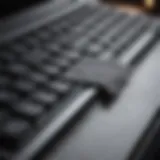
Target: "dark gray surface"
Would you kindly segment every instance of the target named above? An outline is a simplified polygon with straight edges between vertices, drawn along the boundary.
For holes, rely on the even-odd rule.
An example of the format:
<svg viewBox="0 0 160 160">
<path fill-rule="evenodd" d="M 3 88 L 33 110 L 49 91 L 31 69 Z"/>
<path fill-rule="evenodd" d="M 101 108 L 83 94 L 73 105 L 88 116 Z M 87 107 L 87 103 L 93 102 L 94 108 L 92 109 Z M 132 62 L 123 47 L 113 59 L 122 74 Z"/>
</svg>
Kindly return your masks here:
<svg viewBox="0 0 160 160">
<path fill-rule="evenodd" d="M 75 81 L 80 83 L 89 84 L 94 86 L 98 86 L 104 91 L 103 93 L 107 95 L 105 96 L 111 95 L 109 96 L 114 96 L 118 94 L 123 87 L 126 81 L 127 81 L 131 71 L 128 66 L 128 69 L 123 66 L 118 64 L 117 62 L 112 60 L 113 61 L 98 60 L 94 58 L 87 58 L 85 59 L 74 67 L 69 71 L 66 73 L 65 78 L 70 79 L 68 80 Z"/>
<path fill-rule="evenodd" d="M 156 111 L 160 102 L 160 89 L 159 85 L 160 79 L 160 62 L 160 43 L 158 43 L 155 49 L 152 50 L 150 55 L 146 59 L 136 70 L 128 84 L 121 95 L 111 107 L 111 108 L 104 107 L 99 103 L 97 101 L 90 111 L 84 117 L 80 122 L 76 123 L 69 133 L 60 143 L 56 149 L 54 148 L 43 160 L 105 160 L 126 160 L 144 130 Z"/>
</svg>

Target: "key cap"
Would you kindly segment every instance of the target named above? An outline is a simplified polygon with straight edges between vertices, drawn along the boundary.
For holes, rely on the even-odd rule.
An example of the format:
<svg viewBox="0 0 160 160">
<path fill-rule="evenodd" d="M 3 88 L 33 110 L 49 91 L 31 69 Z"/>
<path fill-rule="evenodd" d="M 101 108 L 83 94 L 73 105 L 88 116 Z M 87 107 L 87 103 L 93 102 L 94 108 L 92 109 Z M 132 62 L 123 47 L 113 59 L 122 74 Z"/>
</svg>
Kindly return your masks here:
<svg viewBox="0 0 160 160">
<path fill-rule="evenodd" d="M 55 64 L 62 68 L 66 68 L 69 67 L 70 63 L 68 59 L 64 58 L 55 58 L 54 63 L 55 61 Z"/>
<path fill-rule="evenodd" d="M 45 64 L 44 68 L 43 66 L 44 73 L 45 73 L 50 76 L 54 76 L 59 74 L 60 73 L 60 69 L 58 67 L 51 64 Z"/>
<path fill-rule="evenodd" d="M 15 64 L 12 64 L 9 66 L 9 70 L 13 73 L 20 75 L 24 75 L 25 73 L 29 71 L 29 69 L 27 68 L 28 67 L 23 64 L 18 63 L 14 63 Z"/>
<path fill-rule="evenodd" d="M 0 57 L 1 60 L 5 59 L 6 61 L 11 62 L 15 60 L 16 60 L 16 58 L 15 54 L 12 53 L 12 51 L 2 51 Z"/>
<path fill-rule="evenodd" d="M 80 59 L 81 58 L 80 53 L 79 53 L 75 50 L 70 50 L 66 52 L 64 52 L 64 56 L 71 61 L 76 61 Z"/>
<path fill-rule="evenodd" d="M 39 46 L 40 46 L 41 42 L 40 44 L 40 39 L 39 39 L 33 35 L 26 35 L 28 36 L 24 37 L 23 42 L 25 43 L 26 47 L 26 48 L 33 49 L 36 45 L 36 47 Z"/>
<path fill-rule="evenodd" d="M 20 81 L 16 81 L 15 85 L 17 90 L 18 89 L 20 91 L 25 92 L 29 92 L 35 88 L 34 82 L 32 82 L 28 80 L 29 81 L 25 80 L 18 80 Z"/>
<path fill-rule="evenodd" d="M 17 106 L 13 106 L 12 108 L 14 112 L 18 113 L 19 115 L 23 116 L 29 120 L 35 122 L 36 122 L 36 121 L 39 117 L 43 115 L 44 109 L 41 105 L 32 101 L 27 100 L 25 101 L 25 100 L 23 101 L 19 104 Z"/>
<path fill-rule="evenodd" d="M 0 77 L 0 88 L 3 88 L 8 87 L 11 82 L 9 78 L 10 77 L 2 76 L 0 74 L 1 79 Z"/>
<path fill-rule="evenodd" d="M 4 121 L 8 116 L 6 112 L 2 110 L 0 110 L 0 125 L 2 125 Z M 1 131 L 1 127 L 0 129 Z"/>
<path fill-rule="evenodd" d="M 1 90 L 0 93 L 0 106 L 6 108 L 4 107 L 8 107 L 12 104 L 12 100 L 14 100 L 15 96 L 11 91 L 7 90 Z"/>
<path fill-rule="evenodd" d="M 60 81 L 53 81 L 52 83 L 51 81 L 50 87 L 57 92 L 63 94 L 67 93 L 71 88 L 71 85 L 69 83 Z"/>
<path fill-rule="evenodd" d="M 13 150 L 17 148 L 20 144 L 20 141 L 26 136 L 30 129 L 30 128 L 29 124 L 25 121 L 20 119 L 10 119 L 4 126 L 2 129 L 2 133 L 0 135 L 0 141 L 1 141 L 0 145 L 1 147 Z"/>
<path fill-rule="evenodd" d="M 28 53 L 24 54 L 23 60 L 26 62 L 27 61 L 29 63 L 38 64 L 48 57 L 48 52 L 46 52 L 43 50 L 39 48 L 35 48 L 33 49 Z"/>
<path fill-rule="evenodd" d="M 44 74 L 40 72 L 32 72 L 30 75 L 31 80 L 34 82 L 39 83 L 39 82 L 42 83 L 46 81 L 47 80 L 47 76 Z"/>
<path fill-rule="evenodd" d="M 15 58 L 12 60 L 18 59 L 16 58 L 20 58 L 16 56 L 19 56 L 17 55 L 22 56 L 24 52 L 25 54 L 27 50 L 27 49 L 26 45 L 22 42 L 24 40 L 18 40 L 16 41 L 15 41 L 9 45 L 9 49 L 11 52 L 11 53 L 14 57 Z M 14 51 L 14 55 L 13 53 Z"/>
<path fill-rule="evenodd" d="M 86 51 L 89 55 L 89 56 L 93 57 L 96 56 L 102 52 L 102 46 L 99 44 L 93 44 L 95 43 L 91 44 L 87 47 Z"/>
<path fill-rule="evenodd" d="M 56 56 L 60 54 L 61 50 L 60 46 L 57 44 L 54 43 L 56 42 L 49 42 L 51 43 L 47 43 L 45 48 L 46 48 L 47 51 L 51 53 L 52 56 Z"/>
<path fill-rule="evenodd" d="M 71 26 L 68 24 L 62 24 L 62 26 L 60 26 L 61 32 L 65 34 L 66 33 L 67 33 L 71 30 Z"/>
<path fill-rule="evenodd" d="M 51 104 L 52 102 L 52 104 L 56 102 L 58 98 L 56 94 L 54 92 L 46 91 L 38 91 L 34 93 L 32 97 L 34 97 L 32 98 L 39 102 L 45 104 Z"/>
<path fill-rule="evenodd" d="M 46 27 L 45 29 L 41 29 L 37 31 L 36 35 L 38 38 L 39 39 L 43 41 L 46 41 L 50 39 L 51 38 L 51 34 L 50 33 L 47 29 Z"/>
</svg>

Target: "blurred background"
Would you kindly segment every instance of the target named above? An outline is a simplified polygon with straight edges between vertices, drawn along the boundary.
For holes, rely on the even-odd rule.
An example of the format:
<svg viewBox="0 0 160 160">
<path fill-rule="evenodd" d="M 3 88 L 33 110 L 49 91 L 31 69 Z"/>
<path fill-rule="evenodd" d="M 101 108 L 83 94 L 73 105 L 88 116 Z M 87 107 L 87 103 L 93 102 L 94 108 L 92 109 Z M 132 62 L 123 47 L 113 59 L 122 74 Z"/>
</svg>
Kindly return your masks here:
<svg viewBox="0 0 160 160">
<path fill-rule="evenodd" d="M 150 14 L 155 16 L 159 16 L 160 12 L 160 1 L 158 0 L 101 0 L 102 3 L 109 3 L 126 11 L 128 11 L 134 13 L 139 12 L 143 12 L 147 14 Z"/>
</svg>

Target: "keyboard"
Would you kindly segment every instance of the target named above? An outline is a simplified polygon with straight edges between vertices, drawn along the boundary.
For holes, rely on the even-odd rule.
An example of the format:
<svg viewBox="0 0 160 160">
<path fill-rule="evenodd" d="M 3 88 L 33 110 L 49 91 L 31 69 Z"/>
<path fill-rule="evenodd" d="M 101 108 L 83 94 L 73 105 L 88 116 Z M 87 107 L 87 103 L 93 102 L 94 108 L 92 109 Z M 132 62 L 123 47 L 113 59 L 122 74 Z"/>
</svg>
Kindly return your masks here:
<svg viewBox="0 0 160 160">
<path fill-rule="evenodd" d="M 84 105 L 91 97 L 89 93 L 84 91 L 88 90 L 86 86 L 68 81 L 62 76 L 76 64 L 87 58 L 91 58 L 114 59 L 118 61 L 123 57 L 128 57 L 127 65 L 129 65 L 138 60 L 137 56 L 143 53 L 138 51 L 134 54 L 129 52 L 134 45 L 143 37 L 144 43 L 147 43 L 146 34 L 151 27 L 151 21 L 142 15 L 131 15 L 109 8 L 105 8 L 97 6 L 82 5 L 77 9 L 59 17 L 49 21 L 49 22 L 11 40 L 0 44 L 0 51 L 0 106 L 0 160 L 9 160 L 13 159 L 20 160 L 30 160 L 36 154 L 52 139 L 53 139 L 66 124 L 79 110 L 80 106 Z M 74 101 L 80 94 L 85 95 L 79 99 L 79 103 Z M 67 112 L 70 107 L 72 108 L 72 112 Z"/>
</svg>

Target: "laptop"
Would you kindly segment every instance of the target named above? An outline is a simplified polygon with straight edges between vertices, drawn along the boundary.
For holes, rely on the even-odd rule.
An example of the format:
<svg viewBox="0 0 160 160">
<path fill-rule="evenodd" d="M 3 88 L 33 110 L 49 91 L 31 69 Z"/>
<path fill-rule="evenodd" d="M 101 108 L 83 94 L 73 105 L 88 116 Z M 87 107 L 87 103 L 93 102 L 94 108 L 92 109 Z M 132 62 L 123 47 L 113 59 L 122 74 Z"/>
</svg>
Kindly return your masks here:
<svg viewBox="0 0 160 160">
<path fill-rule="evenodd" d="M 125 87 L 127 82 L 130 82 L 130 78 L 136 69 L 151 53 L 150 49 L 155 48 L 158 41 L 158 31 L 154 19 L 143 14 L 128 14 L 110 6 L 104 6 L 94 1 L 49 0 L 33 1 L 28 0 L 24 2 L 12 1 L 13 2 L 2 1 L 0 7 L 2 12 L 0 22 L 0 160 L 32 160 L 44 150 L 48 143 L 55 139 L 68 124 L 73 121 L 83 111 L 89 107 L 88 103 L 93 101 L 96 97 L 103 101 L 106 107 L 110 105 L 109 101 L 115 102 L 122 93 Z M 136 153 L 135 159 L 142 159 L 151 143 L 145 143 L 146 145 L 139 145 L 140 147 Z M 143 118 L 143 124 L 136 133 L 146 129 L 145 123 L 149 123 L 155 114 L 149 114 L 147 119 Z M 147 130 L 144 142 L 150 142 L 152 138 L 147 138 L 157 133 L 157 127 L 154 128 L 152 134 Z M 155 109 L 159 107 L 155 104 L 143 114 L 159 112 Z M 137 108 L 137 120 L 141 118 Z M 129 116 L 133 109 L 127 111 Z M 152 126 L 158 126 L 153 122 Z M 106 130 L 109 129 L 106 125 Z M 128 120 L 126 115 L 126 121 Z M 155 98 L 153 98 L 149 102 Z"/>
</svg>

